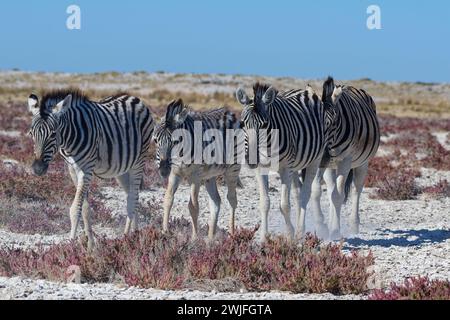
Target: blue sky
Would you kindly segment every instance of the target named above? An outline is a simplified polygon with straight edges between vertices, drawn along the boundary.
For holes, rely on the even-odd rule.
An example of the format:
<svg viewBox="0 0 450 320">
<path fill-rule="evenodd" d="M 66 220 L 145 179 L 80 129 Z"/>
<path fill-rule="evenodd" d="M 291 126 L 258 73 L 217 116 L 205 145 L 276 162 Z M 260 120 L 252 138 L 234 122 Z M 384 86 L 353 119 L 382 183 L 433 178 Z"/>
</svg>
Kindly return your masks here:
<svg viewBox="0 0 450 320">
<path fill-rule="evenodd" d="M 450 82 L 450 2 L 445 0 L 414 1 L 396 0 L 352 0 L 338 1 L 326 0 L 294 1 L 236 0 L 218 1 L 206 0 L 126 1 L 48 0 L 32 1 L 17 0 L 0 2 L 0 69 L 17 69 L 35 71 L 86 72 L 119 71 L 153 71 L 242 74 L 253 74 L 307 78 L 322 78 L 329 74 L 341 79 L 371 78 L 377 80 L 392 80 L 438 82 Z M 366 26 L 366 9 L 371 3 L 381 7 L 382 30 L 369 31 Z M 72 3 L 81 7 L 81 30 L 67 30 L 66 25 L 66 9 Z"/>
</svg>

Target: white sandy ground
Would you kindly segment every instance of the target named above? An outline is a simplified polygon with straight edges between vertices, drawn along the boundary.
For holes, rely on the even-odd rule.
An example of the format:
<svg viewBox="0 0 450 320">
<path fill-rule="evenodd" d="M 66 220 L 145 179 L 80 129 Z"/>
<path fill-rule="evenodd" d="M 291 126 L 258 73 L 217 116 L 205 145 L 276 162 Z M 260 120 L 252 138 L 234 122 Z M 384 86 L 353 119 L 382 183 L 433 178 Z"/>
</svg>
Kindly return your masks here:
<svg viewBox="0 0 450 320">
<path fill-rule="evenodd" d="M 371 189 L 364 189 L 361 206 L 361 235 L 345 238 L 344 250 L 360 249 L 364 252 L 372 251 L 375 258 L 375 275 L 373 287 L 385 287 L 392 281 L 402 281 L 405 277 L 419 275 L 428 275 L 432 278 L 450 279 L 450 198 L 436 200 L 423 197 L 417 200 L 407 201 L 386 201 L 370 199 Z M 254 293 L 227 293 L 192 291 L 169 291 L 128 287 L 111 284 L 69 284 L 21 278 L 0 278 L 0 299 L 364 299 L 366 296 L 334 296 L 330 294 L 318 295 L 274 292 Z M 248 170 L 243 170 L 241 179 L 246 188 L 239 190 L 239 202 L 236 220 L 236 225 L 251 228 L 260 221 L 258 206 L 258 194 L 253 173 Z M 0 229 L 0 247 L 31 248 L 38 244 L 50 245 L 67 239 L 67 235 L 54 235 L 50 236 L 14 234 Z M 285 223 L 278 209 L 280 183 L 276 175 L 271 175 L 271 210 L 269 214 L 269 227 L 271 232 L 277 233 L 284 232 Z M 103 191 L 106 203 L 114 210 L 115 214 L 124 214 L 124 195 L 120 190 L 107 186 Z M 187 207 L 189 188 L 183 184 L 177 192 L 172 217 L 183 216 L 189 218 Z M 431 185 L 442 179 L 450 180 L 450 172 L 439 172 L 435 170 L 423 169 L 423 177 L 417 182 L 422 185 Z M 200 224 L 206 223 L 209 216 L 207 193 L 202 189 L 200 196 Z M 225 195 L 226 189 L 221 187 L 223 202 L 219 225 L 226 229 L 229 215 L 229 208 Z M 164 191 L 161 187 L 141 194 L 141 201 L 144 202 L 154 197 L 162 199 Z M 349 237 L 347 222 L 351 205 L 345 205 L 342 217 L 342 234 Z M 115 237 L 119 232 L 104 228 L 96 228 L 96 232 Z M 328 197 L 322 196 L 322 204 L 326 217 L 328 210 Z M 307 229 L 312 230 L 312 218 L 310 212 L 307 217 Z M 293 222 L 297 219 L 292 211 Z"/>
</svg>

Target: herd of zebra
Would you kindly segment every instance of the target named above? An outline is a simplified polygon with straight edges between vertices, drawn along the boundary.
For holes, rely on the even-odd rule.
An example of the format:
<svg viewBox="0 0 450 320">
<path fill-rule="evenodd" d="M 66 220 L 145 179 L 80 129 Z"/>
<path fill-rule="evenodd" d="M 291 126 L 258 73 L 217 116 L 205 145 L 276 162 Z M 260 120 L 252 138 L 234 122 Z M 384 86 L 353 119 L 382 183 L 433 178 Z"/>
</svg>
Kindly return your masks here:
<svg viewBox="0 0 450 320">
<path fill-rule="evenodd" d="M 217 177 L 222 176 L 227 188 L 227 198 L 231 207 L 229 231 L 233 234 L 236 207 L 238 202 L 236 189 L 241 185 L 239 175 L 243 164 L 255 171 L 259 187 L 261 219 L 261 242 L 268 236 L 268 214 L 270 206 L 268 172 L 263 164 L 259 148 L 263 133 L 268 136 L 276 133 L 278 138 L 277 170 L 282 183 L 280 209 L 286 223 L 288 237 L 300 238 L 304 235 L 306 207 L 310 199 L 315 223 L 314 230 L 319 236 L 335 239 L 340 237 L 340 210 L 348 194 L 352 188 L 352 209 L 350 225 L 353 233 L 359 233 L 359 203 L 369 160 L 376 154 L 380 141 L 380 135 L 375 103 L 365 91 L 349 86 L 337 86 L 330 76 L 324 83 L 321 99 L 311 87 L 279 93 L 273 86 L 255 83 L 252 98 L 240 87 L 236 92 L 237 101 L 244 107 L 240 118 L 225 108 L 204 112 L 194 112 L 180 99 L 170 103 L 163 118 L 156 125 L 150 111 L 140 99 L 126 94 L 120 94 L 95 102 L 77 90 L 59 90 L 48 93 L 40 99 L 33 93 L 28 100 L 28 107 L 33 116 L 30 133 L 34 143 L 33 172 L 37 175 L 45 174 L 52 159 L 59 152 L 67 163 L 72 180 L 76 187 L 76 193 L 70 210 L 71 238 L 75 238 L 79 221 L 82 217 L 89 248 L 95 246 L 90 219 L 90 208 L 87 200 L 90 184 L 94 176 L 102 178 L 116 178 L 127 195 L 127 218 L 125 228 L 126 235 L 138 228 L 138 217 L 136 210 L 145 164 L 149 158 L 152 141 L 156 147 L 156 160 L 160 175 L 168 179 L 164 203 L 163 231 L 167 233 L 170 213 L 178 186 L 186 181 L 190 186 L 189 212 L 191 216 L 193 238 L 197 238 L 199 207 L 198 196 L 201 185 L 206 187 L 210 200 L 209 239 L 213 238 L 216 230 L 221 201 L 217 186 Z M 225 131 L 241 130 L 244 136 L 245 158 L 243 162 L 236 160 L 231 162 L 204 163 L 196 161 L 176 161 L 177 156 L 192 160 L 195 148 L 208 149 L 208 142 L 195 140 L 196 123 L 200 123 L 202 134 L 213 128 L 225 135 Z M 325 182 L 330 200 L 330 217 L 327 225 L 324 220 L 320 205 L 322 178 Z M 175 132 L 181 129 L 195 139 L 190 148 L 177 155 L 174 150 L 185 137 L 175 140 Z M 297 232 L 291 222 L 290 209 L 291 185 L 294 190 L 294 202 L 297 213 Z M 253 149 L 256 154 L 256 161 L 248 162 Z M 234 156 L 238 153 L 236 147 L 231 149 Z"/>
</svg>

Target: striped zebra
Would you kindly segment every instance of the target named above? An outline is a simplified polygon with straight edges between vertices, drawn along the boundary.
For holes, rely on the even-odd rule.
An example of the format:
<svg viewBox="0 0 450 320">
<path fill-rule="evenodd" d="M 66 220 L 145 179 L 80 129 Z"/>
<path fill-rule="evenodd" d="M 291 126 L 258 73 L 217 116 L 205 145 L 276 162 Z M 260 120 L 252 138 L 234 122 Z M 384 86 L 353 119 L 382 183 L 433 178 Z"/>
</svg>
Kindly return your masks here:
<svg viewBox="0 0 450 320">
<path fill-rule="evenodd" d="M 311 192 L 311 185 L 321 162 L 324 149 L 324 125 L 325 115 L 322 102 L 309 86 L 306 90 L 292 90 L 280 94 L 273 86 L 256 83 L 253 88 L 254 95 L 251 99 L 241 87 L 236 92 L 237 99 L 244 107 L 241 117 L 242 125 L 246 133 L 246 154 L 247 158 L 251 149 L 260 155 L 261 131 L 265 131 L 268 137 L 277 130 L 279 141 L 278 155 L 279 159 L 278 172 L 281 179 L 281 197 L 280 210 L 284 217 L 287 227 L 287 233 L 290 238 L 294 238 L 294 228 L 291 222 L 290 213 L 290 191 L 292 183 L 295 193 L 295 204 L 297 212 L 297 238 L 303 237 L 305 230 L 305 215 Z M 260 195 L 260 208 L 262 220 L 261 241 L 265 241 L 268 233 L 268 212 L 270 207 L 268 174 L 262 168 L 259 155 L 254 163 L 249 163 L 250 168 L 257 169 L 257 177 Z M 321 217 L 315 216 L 316 233 L 323 233 L 326 228 Z M 304 178 L 303 185 L 301 185 L 298 172 L 304 169 Z M 269 140 L 268 145 L 273 145 Z"/>
<path fill-rule="evenodd" d="M 224 136 L 227 130 L 234 131 L 239 128 L 239 122 L 234 114 L 222 108 L 206 112 L 192 112 L 180 99 L 170 103 L 167 108 L 165 116 L 155 128 L 153 138 L 157 146 L 156 157 L 157 164 L 161 176 L 168 179 L 168 184 L 165 195 L 164 204 L 163 231 L 168 232 L 169 216 L 177 189 L 182 181 L 186 182 L 191 186 L 190 199 L 188 206 L 192 221 L 192 236 L 195 240 L 198 236 L 198 220 L 199 208 L 198 197 L 200 186 L 204 184 L 210 198 L 210 209 L 211 213 L 208 236 L 212 240 L 216 231 L 221 201 L 217 188 L 216 178 L 222 175 L 228 189 L 227 198 L 231 207 L 231 213 L 229 225 L 230 234 L 234 232 L 234 221 L 237 202 L 236 188 L 240 185 L 239 176 L 241 165 L 237 160 L 228 163 L 225 158 L 231 150 L 227 149 L 223 153 L 223 161 L 207 162 L 203 159 L 195 160 L 195 145 L 202 152 L 206 150 L 212 141 Z M 186 145 L 182 152 L 177 152 L 175 147 L 180 145 L 181 140 L 193 142 Z M 213 137 L 208 135 L 209 130 L 217 130 L 218 135 Z M 234 146 L 232 157 L 236 159 L 236 146 Z M 196 132 L 196 125 L 200 125 L 200 131 Z M 218 147 L 223 150 L 222 143 Z"/>
<path fill-rule="evenodd" d="M 76 193 L 70 210 L 71 230 L 70 234 L 71 238 L 75 238 L 80 216 L 83 217 L 85 233 L 88 239 L 88 246 L 92 249 L 94 242 L 90 220 L 90 208 L 87 200 L 90 184 L 93 176 L 104 178 L 116 178 L 127 194 L 127 219 L 125 229 L 125 234 L 138 228 L 138 218 L 135 210 L 138 200 L 140 185 L 142 180 L 144 163 L 148 156 L 154 124 L 152 116 L 148 108 L 138 98 L 124 94 L 109 97 L 99 102 L 94 102 L 77 90 L 58 90 L 46 94 L 40 101 L 35 94 L 30 95 L 28 101 L 29 110 L 33 115 L 30 133 L 34 143 L 35 160 L 32 165 L 34 173 L 40 176 L 46 173 L 49 165 L 58 150 L 68 165 L 70 175 L 76 187 Z"/>
<path fill-rule="evenodd" d="M 376 106 L 372 98 L 363 90 L 348 86 L 335 86 L 333 78 L 329 77 L 324 83 L 322 98 L 326 113 L 326 127 L 325 132 L 327 145 L 321 165 L 313 185 L 312 206 L 317 215 L 322 216 L 320 205 L 321 188 L 320 183 L 323 177 L 326 183 L 330 202 L 330 217 L 329 226 L 331 239 L 337 239 L 341 237 L 340 230 L 340 213 L 342 205 L 345 201 L 352 185 L 353 186 L 352 199 L 352 209 L 350 225 L 352 234 L 359 234 L 359 210 L 360 196 L 364 185 L 364 181 L 367 174 L 369 160 L 374 157 L 378 149 L 380 141 L 380 134 L 376 111 Z"/>
</svg>

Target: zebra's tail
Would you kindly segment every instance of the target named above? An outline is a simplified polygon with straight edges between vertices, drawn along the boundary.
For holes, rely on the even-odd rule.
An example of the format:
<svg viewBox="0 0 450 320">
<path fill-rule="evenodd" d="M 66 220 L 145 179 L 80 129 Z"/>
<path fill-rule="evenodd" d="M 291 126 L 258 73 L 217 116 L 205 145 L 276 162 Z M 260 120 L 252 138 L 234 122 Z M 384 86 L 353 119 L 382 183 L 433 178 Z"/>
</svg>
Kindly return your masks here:
<svg viewBox="0 0 450 320">
<path fill-rule="evenodd" d="M 332 105 L 333 101 L 332 98 L 335 87 L 334 80 L 331 76 L 329 76 L 323 85 L 322 102 L 325 103 L 331 103 Z"/>
<path fill-rule="evenodd" d="M 244 189 L 244 186 L 240 178 L 238 178 L 237 187 L 239 189 Z"/>
<path fill-rule="evenodd" d="M 345 195 L 344 199 L 344 203 L 346 203 L 348 199 L 349 194 L 351 189 L 351 185 L 353 181 L 353 170 L 352 168 L 349 172 L 348 176 L 345 183 L 344 194 Z"/>
</svg>

